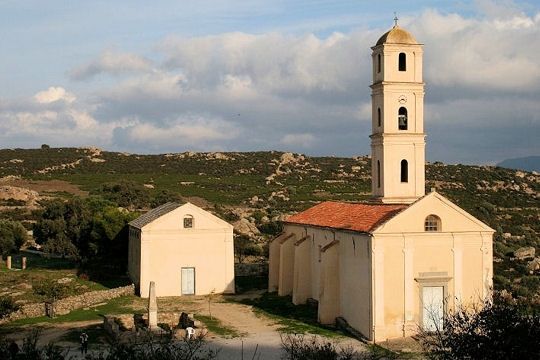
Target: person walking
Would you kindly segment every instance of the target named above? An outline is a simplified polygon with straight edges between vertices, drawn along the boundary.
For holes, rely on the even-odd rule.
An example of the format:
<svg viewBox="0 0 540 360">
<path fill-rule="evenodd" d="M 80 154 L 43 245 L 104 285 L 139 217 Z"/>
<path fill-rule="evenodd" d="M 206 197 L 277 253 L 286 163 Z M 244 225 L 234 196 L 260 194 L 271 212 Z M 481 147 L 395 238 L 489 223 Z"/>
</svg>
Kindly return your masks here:
<svg viewBox="0 0 540 360">
<path fill-rule="evenodd" d="M 86 355 L 86 354 L 88 350 L 88 335 L 84 332 L 80 335 L 81 353 L 82 355 Z"/>
</svg>

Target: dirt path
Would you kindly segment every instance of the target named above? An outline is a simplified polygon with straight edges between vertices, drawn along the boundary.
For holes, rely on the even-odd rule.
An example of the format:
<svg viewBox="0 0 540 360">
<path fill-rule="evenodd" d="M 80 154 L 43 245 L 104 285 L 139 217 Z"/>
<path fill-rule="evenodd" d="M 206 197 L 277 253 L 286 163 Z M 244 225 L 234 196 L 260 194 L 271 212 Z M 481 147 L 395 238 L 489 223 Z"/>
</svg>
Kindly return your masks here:
<svg viewBox="0 0 540 360">
<path fill-rule="evenodd" d="M 210 340 L 211 344 L 217 348 L 221 349 L 219 359 L 236 359 L 243 358 L 247 359 L 274 360 L 280 359 L 282 354 L 281 342 L 281 335 L 275 322 L 266 317 L 255 315 L 252 306 L 234 303 L 225 302 L 223 303 L 216 303 L 211 305 L 212 315 L 221 321 L 224 326 L 235 329 L 243 335 L 236 338 L 228 339 L 214 336 Z M 341 337 L 334 339 L 329 339 L 321 338 L 321 340 L 333 342 L 342 347 L 349 346 L 360 352 L 365 350 L 365 345 L 359 341 L 351 338 Z M 207 309 L 203 314 L 208 315 Z"/>
<path fill-rule="evenodd" d="M 218 359 L 240 359 L 279 360 L 282 354 L 281 343 L 281 335 L 278 330 L 279 326 L 267 317 L 257 315 L 251 306 L 232 302 L 216 302 L 211 304 L 212 316 L 218 319 L 224 327 L 235 329 L 241 336 L 233 338 L 224 338 L 212 334 L 208 335 L 209 346 L 220 350 Z M 73 330 L 82 331 L 87 328 L 101 324 L 101 320 L 53 324 L 42 327 L 39 344 L 44 346 L 51 341 L 67 349 L 69 355 L 80 357 L 78 344 L 64 339 L 67 334 Z M 341 346 L 351 346 L 358 351 L 363 351 L 364 343 L 348 338 L 326 339 L 322 340 L 336 343 Z M 208 307 L 203 298 L 190 303 L 190 310 L 194 310 L 201 315 L 209 315 Z M 24 337 L 31 331 L 33 327 L 26 327 L 15 333 L 8 336 L 21 344 Z M 94 351 L 100 348 L 94 339 Z M 90 349 L 92 352 L 92 341 Z"/>
<path fill-rule="evenodd" d="M 63 342 L 59 340 L 71 331 L 76 330 L 82 331 L 85 328 L 92 326 L 101 324 L 103 320 L 91 320 L 89 321 L 72 322 L 53 324 L 48 324 L 44 326 L 39 326 L 39 324 L 35 326 L 26 326 L 22 328 L 18 332 L 8 335 L 7 337 L 16 341 L 21 341 L 35 329 L 39 329 L 40 331 L 38 345 L 45 345 L 51 342 L 57 343 L 61 346 Z"/>
</svg>

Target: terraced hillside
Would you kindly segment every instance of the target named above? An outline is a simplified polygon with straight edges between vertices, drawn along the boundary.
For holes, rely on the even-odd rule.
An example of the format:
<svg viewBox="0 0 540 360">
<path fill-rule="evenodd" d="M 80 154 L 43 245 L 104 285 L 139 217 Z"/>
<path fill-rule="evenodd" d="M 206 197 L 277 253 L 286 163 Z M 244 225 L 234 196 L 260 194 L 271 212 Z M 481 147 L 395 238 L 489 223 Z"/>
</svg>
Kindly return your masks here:
<svg viewBox="0 0 540 360">
<path fill-rule="evenodd" d="M 328 157 L 308 157 L 303 155 L 278 152 L 214 153 L 190 153 L 151 155 L 140 155 L 102 151 L 94 148 L 51 148 L 47 149 L 0 149 L 0 208 L 4 217 L 30 221 L 42 198 L 81 196 L 100 193 L 104 184 L 128 180 L 137 183 L 152 195 L 160 193 L 178 196 L 214 211 L 234 223 L 238 231 L 262 241 L 270 236 L 276 228 L 275 224 L 286 215 L 306 208 L 322 200 L 362 201 L 370 197 L 370 160 L 365 156 L 350 158 Z M 426 166 L 427 189 L 434 188 L 483 221 L 497 230 L 495 247 L 496 263 L 496 286 L 507 288 L 526 296 L 539 292 L 540 280 L 538 273 L 527 261 L 515 260 L 513 251 L 525 246 L 540 248 L 540 178 L 539 174 L 487 166 L 448 165 L 435 162 Z M 18 191 L 20 196 L 7 195 Z"/>
</svg>

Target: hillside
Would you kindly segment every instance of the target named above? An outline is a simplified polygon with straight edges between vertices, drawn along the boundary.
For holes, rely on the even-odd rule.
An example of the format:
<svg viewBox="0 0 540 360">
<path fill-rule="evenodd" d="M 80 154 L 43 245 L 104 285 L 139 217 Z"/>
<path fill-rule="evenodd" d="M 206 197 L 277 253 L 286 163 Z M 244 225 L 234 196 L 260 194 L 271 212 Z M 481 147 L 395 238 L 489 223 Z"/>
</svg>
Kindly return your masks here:
<svg viewBox="0 0 540 360">
<path fill-rule="evenodd" d="M 102 151 L 94 148 L 52 148 L 48 149 L 0 149 L 0 206 L 2 217 L 31 221 L 35 214 L 31 210 L 38 208 L 40 199 L 51 197 L 69 197 L 100 193 L 101 185 L 127 179 L 140 184 L 151 194 L 167 191 L 168 196 L 174 194 L 211 210 L 235 224 L 237 230 L 262 240 L 267 239 L 276 228 L 275 223 L 286 215 L 306 208 L 317 202 L 325 200 L 360 201 L 370 198 L 370 162 L 367 156 L 351 158 L 327 157 L 308 157 L 303 155 L 278 152 L 215 153 L 190 153 L 151 155 L 140 155 Z M 538 292 L 540 278 L 527 268 L 528 261 L 518 261 L 513 258 L 513 251 L 525 246 L 540 248 L 540 176 L 532 173 L 488 166 L 449 165 L 434 163 L 426 166 L 427 190 L 433 187 L 469 212 L 497 230 L 495 248 L 496 261 L 495 266 L 497 286 L 520 291 L 526 296 L 529 288 Z"/>
<path fill-rule="evenodd" d="M 506 159 L 496 165 L 498 166 L 513 169 L 518 169 L 528 171 L 533 171 L 540 172 L 540 156 L 530 156 L 526 157 L 516 158 L 510 159 Z"/>
</svg>

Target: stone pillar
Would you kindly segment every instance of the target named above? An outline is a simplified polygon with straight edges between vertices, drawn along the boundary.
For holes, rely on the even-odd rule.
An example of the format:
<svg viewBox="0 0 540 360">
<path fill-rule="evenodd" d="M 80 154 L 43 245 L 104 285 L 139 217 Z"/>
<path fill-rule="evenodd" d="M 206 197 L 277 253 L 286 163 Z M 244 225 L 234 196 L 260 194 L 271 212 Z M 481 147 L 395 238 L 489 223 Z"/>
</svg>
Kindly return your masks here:
<svg viewBox="0 0 540 360">
<path fill-rule="evenodd" d="M 7 256 L 6 263 L 6 265 L 7 269 L 11 269 L 12 267 L 12 258 L 11 256 Z"/>
<path fill-rule="evenodd" d="M 27 265 L 27 259 L 26 257 L 22 257 L 22 270 L 25 270 Z"/>
<path fill-rule="evenodd" d="M 150 330 L 154 330 L 158 328 L 157 323 L 157 304 L 155 288 L 155 282 L 151 280 L 150 284 L 149 293 L 149 297 L 148 314 L 149 328 Z"/>
</svg>

